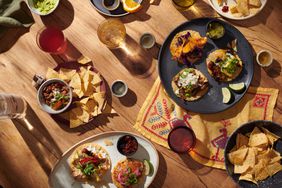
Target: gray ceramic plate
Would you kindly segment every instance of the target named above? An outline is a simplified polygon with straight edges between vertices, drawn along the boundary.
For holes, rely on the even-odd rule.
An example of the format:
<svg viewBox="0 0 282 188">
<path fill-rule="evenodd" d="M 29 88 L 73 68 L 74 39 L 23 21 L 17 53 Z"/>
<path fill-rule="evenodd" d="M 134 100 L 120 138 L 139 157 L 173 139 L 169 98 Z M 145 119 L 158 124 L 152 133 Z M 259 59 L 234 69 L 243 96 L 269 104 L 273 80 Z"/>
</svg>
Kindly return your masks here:
<svg viewBox="0 0 282 188">
<path fill-rule="evenodd" d="M 90 0 L 90 2 L 97 11 L 102 14 L 107 16 L 114 17 L 119 17 L 124 16 L 130 14 L 124 10 L 122 4 L 120 4 L 118 8 L 112 11 L 110 11 L 103 6 L 102 4 L 102 0 Z M 137 0 L 137 2 L 141 4 L 143 0 Z"/>
<path fill-rule="evenodd" d="M 142 160 L 146 159 L 150 161 L 154 168 L 152 176 L 146 176 L 146 177 L 142 185 L 141 181 L 138 188 L 142 188 L 147 187 L 152 183 L 157 173 L 159 164 L 159 159 L 158 152 L 150 141 L 142 137 L 132 133 L 126 132 L 115 131 L 111 132 L 108 132 L 92 136 L 78 143 L 73 146 L 63 154 L 61 159 L 57 163 L 53 169 L 49 177 L 49 183 L 50 187 L 59 188 L 89 188 L 100 187 L 113 188 L 117 187 L 113 183 L 111 177 L 111 172 L 117 163 L 126 157 L 118 152 L 117 147 L 117 142 L 120 137 L 128 134 L 132 135 L 137 139 L 138 143 L 138 148 L 137 152 L 129 157 L 137 159 Z M 73 151 L 80 145 L 86 143 L 90 143 L 94 142 L 105 148 L 108 152 L 110 156 L 111 160 L 111 169 L 105 175 L 104 179 L 101 183 L 97 184 L 91 184 L 79 182 L 74 180 L 70 172 L 69 163 L 70 157 Z M 111 146 L 105 146 L 105 140 L 111 141 L 114 144 Z"/>
<path fill-rule="evenodd" d="M 263 127 L 267 129 L 271 132 L 281 137 L 282 137 L 282 128 L 280 125 L 270 121 L 265 121 L 261 120 L 259 121 L 255 121 L 244 124 L 232 133 L 227 142 L 225 149 L 224 158 L 225 156 L 225 164 L 227 172 L 237 184 L 238 184 L 243 188 L 281 188 L 282 186 L 282 171 L 279 172 L 271 177 L 270 177 L 265 180 L 258 183 L 258 186 L 251 182 L 245 181 L 239 181 L 239 176 L 238 174 L 234 174 L 234 165 L 229 162 L 227 155 L 230 151 L 236 144 L 236 137 L 238 133 L 244 134 L 249 133 L 257 126 L 258 127 Z M 282 140 L 280 139 L 279 139 L 274 146 L 274 149 L 282 154 Z"/>
<path fill-rule="evenodd" d="M 250 45 L 242 33 L 233 26 L 223 21 L 212 18 L 200 18 L 185 22 L 172 31 L 166 39 L 159 53 L 159 73 L 163 86 L 170 97 L 180 106 L 187 110 L 199 113 L 215 113 L 223 111 L 229 108 L 238 102 L 239 102 L 247 90 L 253 78 L 253 52 Z M 214 40 L 209 39 L 204 49 L 203 58 L 196 62 L 193 66 L 204 74 L 208 79 L 210 87 L 208 92 L 200 99 L 192 102 L 187 102 L 177 97 L 174 93 L 171 84 L 173 77 L 184 68 L 188 66 L 186 65 L 180 64 L 173 60 L 170 51 L 170 44 L 174 36 L 179 32 L 186 30 L 194 30 L 198 32 L 204 37 L 206 34 L 206 28 L 208 23 L 214 20 L 220 22 L 225 28 L 225 34 L 222 38 Z M 234 80 L 230 83 L 235 83 L 244 82 L 246 86 L 245 92 L 238 94 L 234 93 L 234 99 L 232 103 L 228 104 L 224 104 L 222 101 L 221 87 L 228 87 L 228 83 L 218 82 L 208 73 L 205 61 L 209 53 L 220 48 L 226 49 L 228 43 L 237 38 L 237 44 L 238 54 L 244 64 L 241 74 Z"/>
</svg>

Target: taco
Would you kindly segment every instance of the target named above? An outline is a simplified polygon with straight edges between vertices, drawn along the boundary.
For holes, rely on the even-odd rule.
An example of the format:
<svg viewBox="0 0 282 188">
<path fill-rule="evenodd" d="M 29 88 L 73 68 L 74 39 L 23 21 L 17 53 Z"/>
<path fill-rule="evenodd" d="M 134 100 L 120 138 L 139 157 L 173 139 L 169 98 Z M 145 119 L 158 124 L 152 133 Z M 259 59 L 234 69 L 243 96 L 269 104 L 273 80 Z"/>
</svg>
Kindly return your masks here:
<svg viewBox="0 0 282 188">
<path fill-rule="evenodd" d="M 219 49 L 209 54 L 209 55 L 206 60 L 206 62 L 209 74 L 216 80 L 226 82 L 234 80 L 241 72 L 243 68 L 243 63 L 240 58 L 236 53 L 235 51 L 229 50 Z"/>
<path fill-rule="evenodd" d="M 111 165 L 110 158 L 108 153 L 104 148 L 97 144 L 93 143 L 88 143 L 82 145 L 75 149 L 70 158 L 70 163 L 69 163 L 72 175 L 76 180 L 83 182 L 100 182 L 107 171 L 110 169 Z"/>
<path fill-rule="evenodd" d="M 194 101 L 200 98 L 204 95 L 205 95 L 209 88 L 208 86 L 209 86 L 207 78 L 199 71 L 193 68 L 186 68 L 182 70 L 173 78 L 173 79 L 171 84 L 174 92 L 176 95 L 186 101 Z"/>
<path fill-rule="evenodd" d="M 112 172 L 112 178 L 113 182 L 117 188 L 121 188 L 136 187 L 141 184 L 144 183 L 145 171 L 145 167 L 142 161 L 135 159 L 131 158 L 127 158 L 127 159 L 121 161 L 117 163 Z"/>
<path fill-rule="evenodd" d="M 203 56 L 203 49 L 207 41 L 207 37 L 201 37 L 199 33 L 195 31 L 191 30 L 187 30 L 179 32 L 175 35 L 172 41 L 170 46 L 170 50 L 172 57 L 172 59 L 178 61 L 179 63 L 190 64 L 194 63 L 198 60 Z"/>
</svg>

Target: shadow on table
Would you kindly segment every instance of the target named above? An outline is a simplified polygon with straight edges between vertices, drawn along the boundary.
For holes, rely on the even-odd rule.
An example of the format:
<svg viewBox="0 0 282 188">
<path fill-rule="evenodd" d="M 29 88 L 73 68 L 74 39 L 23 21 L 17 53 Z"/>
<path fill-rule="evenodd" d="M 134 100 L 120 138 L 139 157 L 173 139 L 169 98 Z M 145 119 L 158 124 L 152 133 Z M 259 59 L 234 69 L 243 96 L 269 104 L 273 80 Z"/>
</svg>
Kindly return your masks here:
<svg viewBox="0 0 282 188">
<path fill-rule="evenodd" d="M 113 49 L 111 50 L 113 54 L 117 57 L 122 64 L 129 72 L 131 74 L 134 76 L 141 78 L 146 78 L 150 76 L 154 71 L 155 70 L 155 66 L 151 66 L 153 65 L 153 58 L 151 54 L 147 51 L 140 47 L 140 45 L 133 39 L 128 35 L 127 34 L 126 39 L 125 46 L 122 47 L 117 49 Z"/>
<path fill-rule="evenodd" d="M 38 117 L 31 107 L 28 104 L 27 107 L 26 116 L 22 119 L 16 119 L 12 120 L 15 126 L 19 132 L 29 148 L 36 158 L 44 171 L 48 175 L 50 174 L 54 161 L 54 159 L 59 159 L 62 154 L 62 152 L 56 143 L 47 130 L 42 122 Z M 52 161 L 51 157 L 52 159 L 53 157 L 53 163 Z M 50 153 L 52 154 L 50 157 Z"/>
<path fill-rule="evenodd" d="M 67 42 L 67 47 L 65 52 L 61 54 L 55 55 L 57 54 L 51 54 L 52 57 L 57 63 L 58 64 L 69 62 L 73 62 L 78 60 L 81 56 L 82 58 L 82 54 L 68 39 Z"/>
<path fill-rule="evenodd" d="M 4 31 L 3 35 L 0 36 L 0 53 L 2 53 L 8 51 L 17 41 L 21 36 L 28 32 L 29 32 L 29 28 L 10 28 L 5 31 Z"/>
<path fill-rule="evenodd" d="M 163 185 L 165 181 L 167 174 L 167 165 L 165 160 L 163 156 L 160 152 L 158 152 L 159 158 L 159 165 L 158 169 L 157 174 L 151 185 L 150 187 L 149 185 L 150 188 L 155 187 L 163 187 Z"/>
<path fill-rule="evenodd" d="M 123 97 L 119 98 L 119 99 L 123 106 L 124 105 L 126 107 L 130 107 L 135 105 L 137 101 L 137 96 L 134 91 L 132 91 L 129 87 L 128 90 L 127 94 Z"/>
<path fill-rule="evenodd" d="M 66 0 L 60 0 L 59 6 L 57 8 L 54 12 L 49 15 L 41 17 L 42 21 L 43 22 L 45 26 L 55 26 L 62 30 L 63 30 L 70 26 L 73 21 L 74 17 L 74 9 L 70 1 Z"/>
<path fill-rule="evenodd" d="M 264 68 L 264 69 L 268 76 L 272 77 L 270 78 L 275 78 L 281 75 L 281 67 L 280 63 L 276 60 L 274 59 L 272 64 L 268 67 Z"/>
</svg>

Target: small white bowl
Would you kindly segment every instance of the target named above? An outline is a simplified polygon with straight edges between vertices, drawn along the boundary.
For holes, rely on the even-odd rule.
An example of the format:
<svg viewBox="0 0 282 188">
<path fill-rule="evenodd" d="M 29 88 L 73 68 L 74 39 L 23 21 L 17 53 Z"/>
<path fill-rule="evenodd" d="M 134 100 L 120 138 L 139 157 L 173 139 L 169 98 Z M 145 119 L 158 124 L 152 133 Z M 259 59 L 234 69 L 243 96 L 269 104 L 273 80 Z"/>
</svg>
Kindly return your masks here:
<svg viewBox="0 0 282 188">
<path fill-rule="evenodd" d="M 72 101 L 72 91 L 69 85 L 65 82 L 63 80 L 54 78 L 55 79 L 49 79 L 44 82 L 39 88 L 37 92 L 37 99 L 38 103 L 43 110 L 50 114 L 59 114 L 63 112 L 71 105 Z M 59 82 L 62 83 L 62 84 L 67 86 L 69 90 L 69 98 L 70 96 L 69 102 L 65 107 L 59 110 L 55 110 L 50 107 L 50 106 L 45 103 L 43 93 L 43 89 L 50 84 L 55 82 Z"/>
<path fill-rule="evenodd" d="M 34 7 L 34 1 L 32 0 L 27 0 L 27 4 L 30 10 L 34 13 L 41 16 L 45 16 L 50 14 L 58 7 L 59 3 L 60 0 L 57 0 L 55 5 L 53 9 L 52 9 L 47 13 L 43 13 L 39 11 L 39 10 Z"/>
<path fill-rule="evenodd" d="M 102 0 L 102 3 L 103 7 L 110 11 L 116 10 L 119 6 L 121 2 L 120 0 Z M 107 1 L 114 1 L 114 2 L 111 6 L 107 6 L 105 2 Z"/>
<path fill-rule="evenodd" d="M 115 80 L 112 84 L 110 89 L 111 89 L 112 94 L 117 97 L 122 97 L 126 95 L 128 91 L 128 87 L 126 83 L 124 81 L 120 80 Z M 115 92 L 114 89 L 115 85 L 116 85 L 118 84 L 123 85 L 124 89 L 124 91 L 120 93 Z"/>
<path fill-rule="evenodd" d="M 262 50 L 258 52 L 256 58 L 257 63 L 262 67 L 267 67 L 271 65 L 273 61 L 273 57 L 271 52 L 268 50 Z M 260 55 L 261 56 L 264 54 L 269 56 L 269 57 L 266 63 L 262 63 L 260 59 Z"/>
</svg>

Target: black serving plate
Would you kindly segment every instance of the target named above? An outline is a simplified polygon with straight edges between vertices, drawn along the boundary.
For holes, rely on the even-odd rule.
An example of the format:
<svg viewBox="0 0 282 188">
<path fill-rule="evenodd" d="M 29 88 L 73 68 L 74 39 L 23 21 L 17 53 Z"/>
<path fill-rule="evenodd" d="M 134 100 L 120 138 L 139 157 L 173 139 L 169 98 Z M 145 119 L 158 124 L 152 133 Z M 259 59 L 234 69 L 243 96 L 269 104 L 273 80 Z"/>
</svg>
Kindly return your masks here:
<svg viewBox="0 0 282 188">
<path fill-rule="evenodd" d="M 119 17 L 124 16 L 130 14 L 124 10 L 121 2 L 119 6 L 116 10 L 110 11 L 103 6 L 102 4 L 102 0 L 90 0 L 90 2 L 98 12 L 104 15 L 112 17 Z M 139 0 L 136 2 L 140 3 L 144 0 Z"/>
<path fill-rule="evenodd" d="M 239 181 L 239 174 L 234 174 L 234 165 L 229 162 L 227 155 L 230 151 L 236 144 L 236 137 L 238 133 L 244 134 L 249 133 L 257 126 L 258 127 L 263 127 L 267 129 L 278 136 L 282 137 L 282 128 L 280 125 L 270 121 L 266 121 L 260 120 L 259 121 L 255 121 L 247 123 L 243 125 L 233 132 L 231 136 L 229 138 L 226 145 L 224 154 L 225 160 L 225 165 L 227 172 L 238 185 L 243 188 L 281 188 L 282 186 L 282 171 L 279 172 L 271 177 L 269 177 L 265 180 L 258 183 L 258 185 L 248 181 Z M 282 141 L 280 138 L 274 145 L 274 149 L 280 153 L 280 156 L 282 153 Z"/>
<path fill-rule="evenodd" d="M 185 22 L 172 31 L 166 39 L 159 53 L 159 72 L 160 78 L 165 89 L 169 96 L 180 106 L 187 110 L 199 113 L 205 113 L 205 114 L 221 112 L 229 108 L 238 102 L 243 96 L 247 90 L 253 78 L 253 68 L 254 70 L 253 59 L 254 55 L 250 45 L 242 33 L 233 26 L 223 21 L 213 18 L 200 18 Z M 200 60 L 193 65 L 193 67 L 201 71 L 208 79 L 210 87 L 208 92 L 201 98 L 192 102 L 185 101 L 177 97 L 174 93 L 171 84 L 173 77 L 184 68 L 188 65 L 180 64 L 173 60 L 170 51 L 170 45 L 173 38 L 177 33 L 187 29 L 199 32 L 202 36 L 206 36 L 206 32 L 207 24 L 211 21 L 217 21 L 223 25 L 225 29 L 225 34 L 222 38 L 213 40 L 208 38 L 208 42 L 204 48 L 204 55 Z M 228 43 L 237 38 L 237 52 L 244 64 L 241 74 L 234 80 L 228 83 L 218 82 L 208 73 L 205 61 L 208 55 L 213 51 L 220 48 L 226 49 Z M 224 104 L 222 101 L 221 87 L 227 87 L 229 83 L 238 83 L 240 82 L 245 82 L 246 88 L 244 92 L 240 94 L 233 92 L 234 100 L 229 104 Z"/>
</svg>

